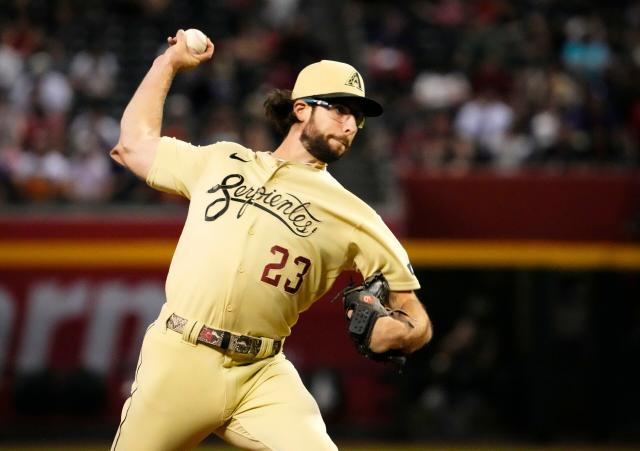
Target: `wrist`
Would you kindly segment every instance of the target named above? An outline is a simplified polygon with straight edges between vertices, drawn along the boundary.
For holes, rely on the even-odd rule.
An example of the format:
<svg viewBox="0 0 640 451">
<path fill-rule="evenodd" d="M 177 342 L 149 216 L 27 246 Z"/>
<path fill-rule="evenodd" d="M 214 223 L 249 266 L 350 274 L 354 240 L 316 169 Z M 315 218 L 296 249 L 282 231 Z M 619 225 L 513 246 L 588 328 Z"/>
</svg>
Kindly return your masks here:
<svg viewBox="0 0 640 451">
<path fill-rule="evenodd" d="M 153 65 L 154 66 L 163 71 L 168 71 L 172 77 L 176 75 L 180 68 L 166 51 L 155 58 Z"/>
<path fill-rule="evenodd" d="M 387 345 L 389 349 L 404 350 L 409 344 L 410 329 L 407 323 L 392 317 L 389 317 L 389 325 L 385 336 Z"/>
</svg>

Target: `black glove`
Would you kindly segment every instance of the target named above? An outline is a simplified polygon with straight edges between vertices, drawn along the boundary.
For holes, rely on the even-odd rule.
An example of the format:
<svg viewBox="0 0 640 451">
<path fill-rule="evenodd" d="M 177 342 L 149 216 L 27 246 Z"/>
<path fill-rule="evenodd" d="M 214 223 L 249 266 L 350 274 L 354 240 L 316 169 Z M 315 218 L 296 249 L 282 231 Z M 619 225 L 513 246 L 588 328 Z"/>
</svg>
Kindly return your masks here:
<svg viewBox="0 0 640 451">
<path fill-rule="evenodd" d="M 399 310 L 392 310 L 389 306 L 389 285 L 381 272 L 377 272 L 365 279 L 362 285 L 346 288 L 342 293 L 345 315 L 349 325 L 348 329 L 351 338 L 360 354 L 372 360 L 394 363 L 400 365 L 405 364 L 406 358 L 400 350 L 390 350 L 383 353 L 376 353 L 370 350 L 370 343 L 372 331 L 377 320 L 384 316 L 392 316 L 397 319 L 406 318 L 407 314 Z M 348 312 L 352 312 L 349 319 Z M 404 321 L 410 326 L 410 322 Z"/>
</svg>

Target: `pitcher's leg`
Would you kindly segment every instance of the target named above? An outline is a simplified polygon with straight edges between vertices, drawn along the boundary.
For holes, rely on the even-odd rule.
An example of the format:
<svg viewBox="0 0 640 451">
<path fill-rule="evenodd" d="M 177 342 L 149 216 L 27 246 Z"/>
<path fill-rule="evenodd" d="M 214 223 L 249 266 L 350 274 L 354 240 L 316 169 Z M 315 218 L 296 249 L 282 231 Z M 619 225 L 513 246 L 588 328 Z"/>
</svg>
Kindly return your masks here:
<svg viewBox="0 0 640 451">
<path fill-rule="evenodd" d="M 211 427 L 206 424 L 198 424 L 178 415 L 169 415 L 163 412 L 154 411 L 153 407 L 148 405 L 143 398 L 135 393 L 127 401 L 123 410 L 123 417 L 112 445 L 111 451 L 182 451 L 194 448 L 211 433 Z"/>
<path fill-rule="evenodd" d="M 272 451 L 266 445 L 254 437 L 246 430 L 242 426 L 238 421 L 234 419 L 229 422 L 224 426 L 220 428 L 215 433 L 226 442 L 243 450 L 252 451 Z"/>
<path fill-rule="evenodd" d="M 253 448 L 234 442 L 238 446 L 244 446 L 253 450 L 266 449 L 277 451 L 337 451 L 336 446 L 327 434 L 325 425 L 316 402 L 304 386 L 296 370 L 290 362 L 281 355 L 275 357 L 273 362 L 265 367 L 260 373 L 257 382 L 253 384 L 246 394 L 240 406 L 230 422 L 215 432 L 220 436 L 233 444 L 233 437 L 243 436 Z"/>
<path fill-rule="evenodd" d="M 224 403 L 223 384 L 216 384 L 216 377 L 219 373 L 219 361 L 217 367 L 213 361 L 220 354 L 209 348 L 192 346 L 180 340 L 180 336 L 171 331 L 161 331 L 161 326 L 152 326 L 147 332 L 143 344 L 131 396 L 124 405 L 120 424 L 112 445 L 112 451 L 157 451 L 184 450 L 193 448 L 221 424 L 222 412 L 216 415 L 215 408 Z"/>
</svg>

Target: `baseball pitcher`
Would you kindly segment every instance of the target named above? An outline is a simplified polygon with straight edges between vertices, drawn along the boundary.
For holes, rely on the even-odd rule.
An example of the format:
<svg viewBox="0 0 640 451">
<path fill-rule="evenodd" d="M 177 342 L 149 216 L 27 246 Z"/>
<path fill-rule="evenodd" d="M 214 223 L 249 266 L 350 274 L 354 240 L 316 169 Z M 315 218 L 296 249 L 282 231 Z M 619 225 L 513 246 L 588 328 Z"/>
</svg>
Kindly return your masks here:
<svg viewBox="0 0 640 451">
<path fill-rule="evenodd" d="M 327 433 L 317 405 L 283 351 L 285 340 L 300 315 L 325 293 L 343 270 L 355 269 L 365 277 L 365 282 L 342 293 L 348 332 L 360 353 L 369 358 L 398 362 L 431 340 L 430 318 L 412 290 L 420 288 L 404 249 L 379 217 L 369 206 L 341 186 L 325 167 L 345 154 L 366 117 L 382 115 L 382 106 L 365 95 L 365 85 L 360 73 L 348 64 L 326 60 L 309 65 L 300 72 L 292 91 L 274 90 L 265 101 L 266 116 L 283 132 L 284 139 L 273 152 L 258 152 L 228 141 L 200 147 L 160 135 L 164 101 L 176 74 L 211 59 L 215 48 L 208 38 L 205 52 L 195 55 L 187 48 L 184 31 L 179 30 L 164 53 L 157 57 L 123 113 L 119 143 L 111 152 L 112 157 L 157 190 L 179 194 L 190 200 L 186 221 L 171 263 L 166 282 L 166 301 L 157 320 L 146 331 L 131 393 L 124 406 L 112 451 L 190 450 L 212 433 L 241 449 L 306 451 L 337 450 Z"/>
</svg>

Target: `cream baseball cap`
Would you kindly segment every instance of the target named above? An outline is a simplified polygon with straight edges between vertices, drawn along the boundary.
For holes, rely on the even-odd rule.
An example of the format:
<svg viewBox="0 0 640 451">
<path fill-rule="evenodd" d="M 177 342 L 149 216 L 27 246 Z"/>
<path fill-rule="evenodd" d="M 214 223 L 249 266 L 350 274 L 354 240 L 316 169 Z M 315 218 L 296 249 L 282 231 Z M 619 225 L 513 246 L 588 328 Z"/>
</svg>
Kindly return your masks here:
<svg viewBox="0 0 640 451">
<path fill-rule="evenodd" d="M 322 60 L 307 66 L 299 73 L 292 92 L 292 99 L 310 98 L 325 99 L 332 99 L 349 98 L 355 100 L 360 105 L 365 116 L 378 116 L 382 114 L 383 108 L 379 103 L 372 99 L 365 97 L 365 86 L 361 75 L 355 68 L 348 64 L 330 60 Z"/>
</svg>

